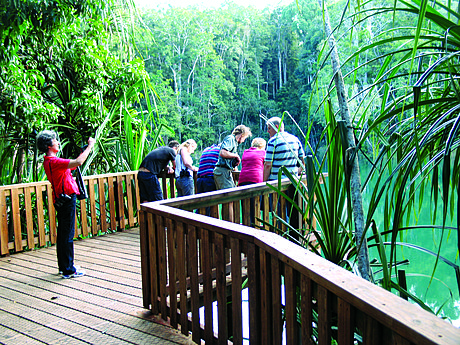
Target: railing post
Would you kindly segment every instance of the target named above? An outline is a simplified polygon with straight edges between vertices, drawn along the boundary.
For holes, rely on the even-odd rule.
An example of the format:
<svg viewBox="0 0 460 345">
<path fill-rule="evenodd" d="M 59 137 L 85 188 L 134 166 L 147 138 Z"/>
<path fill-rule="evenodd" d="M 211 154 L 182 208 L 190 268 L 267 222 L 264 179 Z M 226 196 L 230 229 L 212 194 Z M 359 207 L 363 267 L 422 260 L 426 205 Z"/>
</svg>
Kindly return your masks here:
<svg viewBox="0 0 460 345">
<path fill-rule="evenodd" d="M 187 335 L 189 334 L 188 329 L 188 317 L 187 288 L 187 279 L 186 268 L 187 264 L 186 247 L 186 236 L 184 228 L 184 224 L 181 222 L 176 222 L 177 240 L 177 258 L 178 268 L 177 272 L 178 276 L 180 296 L 179 304 L 180 312 L 180 320 L 181 330 L 182 334 Z"/>
<path fill-rule="evenodd" d="M 261 330 L 260 323 L 261 318 L 260 297 L 260 278 L 259 269 L 260 265 L 259 260 L 259 249 L 252 243 L 248 243 L 248 253 L 247 257 L 248 265 L 248 276 L 249 298 L 249 313 L 250 335 L 250 344 L 261 344 L 261 338 L 260 334 Z"/>
<path fill-rule="evenodd" d="M 190 280 L 191 300 L 192 326 L 192 338 L 195 343 L 200 343 L 200 334 L 199 305 L 199 293 L 198 270 L 198 259 L 197 236 L 197 229 L 192 226 L 188 226 L 188 242 L 190 250 L 189 251 L 189 262 L 191 278 Z"/>
<path fill-rule="evenodd" d="M 216 263 L 215 261 L 216 269 L 216 287 L 218 310 L 218 344 L 227 344 L 228 338 L 228 331 L 226 317 L 227 319 L 227 306 L 226 283 L 226 252 L 224 248 L 224 235 L 216 233 L 215 236 L 215 253 Z"/>
<path fill-rule="evenodd" d="M 242 295 L 241 297 L 242 290 L 242 286 L 241 257 L 241 250 L 239 240 L 235 238 L 231 238 L 230 242 L 231 250 L 231 266 L 232 288 L 232 319 L 228 322 L 232 322 L 232 326 L 233 344 L 238 345 L 242 345 Z"/>
<path fill-rule="evenodd" d="M 6 201 L 6 191 L 4 190 L 0 190 L 0 215 L 1 219 L 0 224 L 0 255 L 7 255 L 9 254 L 8 243 L 8 217 Z"/>
<path fill-rule="evenodd" d="M 272 285 L 271 278 L 272 280 L 271 264 L 270 257 L 266 251 L 259 249 L 260 265 L 260 294 L 261 316 L 261 344 L 274 344 L 272 336 L 272 324 L 273 320 L 272 307 Z"/>
<path fill-rule="evenodd" d="M 273 344 L 281 344 L 282 342 L 283 323 L 282 318 L 282 312 L 281 289 L 282 286 L 281 279 L 280 263 L 277 257 L 271 255 L 271 271 L 272 277 L 271 281 L 272 287 L 272 306 L 273 310 L 272 315 L 273 320 L 272 323 L 272 336 Z"/>
<path fill-rule="evenodd" d="M 150 258 L 149 250 L 150 242 L 149 244 L 148 228 L 146 220 L 146 214 L 142 209 L 139 213 L 140 244 L 141 266 L 142 283 L 143 299 L 143 305 L 145 309 L 150 309 L 151 300 L 150 299 L 152 286 L 151 288 L 150 284 L 150 275 L 151 269 L 149 263 L 149 256 Z"/>
<path fill-rule="evenodd" d="M 285 303 L 286 331 L 286 339 L 288 344 L 298 344 L 298 333 L 299 325 L 297 322 L 297 284 L 296 273 L 291 266 L 285 264 L 284 275 Z M 320 340 L 319 344 L 330 344 L 328 343 L 322 343 Z"/>
</svg>

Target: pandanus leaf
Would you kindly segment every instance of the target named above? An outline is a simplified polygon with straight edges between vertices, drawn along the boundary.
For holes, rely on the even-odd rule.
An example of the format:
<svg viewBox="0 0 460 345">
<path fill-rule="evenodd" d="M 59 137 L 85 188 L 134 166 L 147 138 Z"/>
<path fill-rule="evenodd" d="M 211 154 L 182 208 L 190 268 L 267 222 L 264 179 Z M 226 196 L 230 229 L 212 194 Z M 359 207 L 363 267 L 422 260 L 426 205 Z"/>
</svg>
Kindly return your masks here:
<svg viewBox="0 0 460 345">
<path fill-rule="evenodd" d="M 460 180 L 458 181 L 457 192 L 457 251 L 460 251 Z"/>
<path fill-rule="evenodd" d="M 460 267 L 451 261 L 437 253 L 434 252 L 420 246 L 409 243 L 395 242 L 394 245 L 396 245 L 411 248 L 416 250 L 430 255 L 436 257 L 436 261 L 440 260 L 446 264 L 454 269 L 456 275 L 458 291 L 460 292 Z M 391 245 L 391 243 L 386 242 L 383 244 L 387 245 Z"/>
<path fill-rule="evenodd" d="M 442 176 L 443 192 L 443 220 L 444 218 L 443 224 L 445 224 L 445 221 L 447 212 L 449 196 L 450 176 L 450 153 L 444 155 L 443 164 Z"/>
</svg>

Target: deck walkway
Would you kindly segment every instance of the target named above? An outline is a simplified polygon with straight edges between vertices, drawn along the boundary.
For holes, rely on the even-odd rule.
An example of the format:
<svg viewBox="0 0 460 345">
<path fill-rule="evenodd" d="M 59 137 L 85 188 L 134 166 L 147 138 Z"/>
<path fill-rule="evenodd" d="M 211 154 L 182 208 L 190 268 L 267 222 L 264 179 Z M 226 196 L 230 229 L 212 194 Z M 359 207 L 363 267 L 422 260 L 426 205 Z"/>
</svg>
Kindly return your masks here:
<svg viewBox="0 0 460 345">
<path fill-rule="evenodd" d="M 57 273 L 56 252 L 54 246 L 33 251 L 0 258 L 0 344 L 152 344 L 192 344 L 191 340 L 172 328 L 160 323 L 142 307 L 141 266 L 139 243 L 139 229 L 134 229 L 81 241 L 75 241 L 75 255 L 76 263 L 86 270 L 87 276 L 73 279 L 62 279 Z"/>
</svg>

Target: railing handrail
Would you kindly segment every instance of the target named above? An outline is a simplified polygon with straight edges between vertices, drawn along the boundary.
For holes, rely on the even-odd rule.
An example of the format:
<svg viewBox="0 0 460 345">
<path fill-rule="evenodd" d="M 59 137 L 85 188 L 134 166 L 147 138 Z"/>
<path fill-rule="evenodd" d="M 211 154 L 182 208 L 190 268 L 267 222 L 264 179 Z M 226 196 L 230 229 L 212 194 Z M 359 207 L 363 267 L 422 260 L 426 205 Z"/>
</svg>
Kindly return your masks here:
<svg viewBox="0 0 460 345">
<path fill-rule="evenodd" d="M 202 330 L 193 324 L 203 323 L 203 319 L 196 321 L 197 315 L 193 302 L 194 289 L 205 289 L 205 285 L 197 284 L 195 263 L 204 267 L 212 262 L 217 272 L 224 272 L 219 256 L 201 257 L 214 251 L 222 253 L 222 247 L 234 250 L 233 244 L 237 241 L 247 256 L 248 273 L 251 305 L 251 298 L 256 300 L 257 307 L 250 307 L 250 313 L 261 313 L 249 316 L 251 325 L 259 323 L 259 330 L 250 327 L 251 343 L 277 343 L 270 335 L 277 326 L 270 323 L 271 317 L 280 311 L 271 306 L 270 286 L 276 276 L 271 270 L 280 271 L 281 264 L 285 270 L 284 274 L 285 284 L 294 284 L 294 291 L 301 291 L 302 319 L 312 320 L 304 309 L 317 307 L 319 321 L 330 326 L 333 312 L 337 314 L 339 344 L 353 344 L 351 338 L 356 326 L 363 330 L 363 339 L 373 344 L 460 344 L 460 330 L 434 315 L 367 281 L 307 250 L 275 234 L 214 218 L 185 210 L 193 205 L 197 208 L 211 206 L 211 201 L 217 202 L 219 191 L 204 194 L 142 204 L 140 217 L 142 263 L 144 306 L 159 314 L 174 327 L 188 330 L 192 324 L 192 337 L 195 342 L 212 341 L 227 342 L 214 333 L 206 339 L 206 322 Z M 295 309 L 289 303 L 296 303 L 296 292 L 291 293 L 290 297 L 286 296 L 286 316 L 288 343 L 297 337 L 293 324 Z M 332 331 L 328 326 L 319 325 L 317 339 L 319 344 L 329 344 Z M 244 194 L 242 188 L 221 191 L 224 201 L 233 203 L 236 198 Z M 190 289 L 192 309 L 185 311 L 189 318 L 183 319 L 184 308 L 176 298 L 180 294 L 181 299 L 188 295 Z M 311 334 L 311 321 L 301 325 L 303 344 L 310 344 L 310 339 L 303 334 Z M 192 250 L 191 259 L 176 248 L 185 241 Z M 219 277 L 214 282 L 208 285 L 217 291 L 217 299 L 226 290 L 219 286 Z M 227 334 L 221 323 L 233 323 L 219 313 L 219 333 Z M 185 290 L 179 288 L 184 280 L 192 284 Z M 210 242 L 215 250 L 203 251 Z M 218 305 L 224 306 L 225 299 L 221 296 Z M 185 264 L 179 261 L 181 254 L 187 260 Z M 229 262 L 234 264 L 233 253 Z M 225 284 L 226 279 L 221 278 L 221 284 Z M 271 191 L 265 186 L 265 194 Z M 317 286 L 317 291 L 313 293 L 313 286 Z M 239 254 L 235 251 L 237 264 Z M 186 234 L 185 239 L 181 239 L 181 234 Z M 259 278 L 250 276 L 257 273 Z M 203 291 L 204 296 L 211 293 Z M 195 238 L 200 244 L 194 244 Z M 176 278 L 169 281 L 171 275 Z M 189 265 L 193 270 L 188 272 Z M 213 322 L 210 317 L 207 322 Z M 258 190 L 261 186 L 253 187 Z M 254 333 L 260 332 L 257 337 Z"/>
<path fill-rule="evenodd" d="M 42 181 L 31 182 L 5 185 L 0 185 L 0 190 L 23 189 L 21 188 L 28 187 L 33 187 L 43 185 L 51 185 L 49 181 L 48 180 L 44 180 Z M 132 174 L 137 174 L 137 171 L 125 171 L 127 172 L 109 173 L 103 174 L 99 174 L 87 176 L 82 176 L 83 180 L 95 179 L 100 178 L 113 177 Z"/>
<path fill-rule="evenodd" d="M 52 199 L 52 188 L 48 180 L 39 182 L 25 183 L 0 186 L 0 255 L 5 255 L 56 243 L 56 214 Z M 137 171 L 130 171 L 126 172 L 102 174 L 82 177 L 90 197 L 86 200 L 77 201 L 77 212 L 75 237 L 97 236 L 100 232 L 105 233 L 109 230 L 113 231 L 120 230 L 137 225 L 137 211 L 140 207 L 137 184 Z"/>
<path fill-rule="evenodd" d="M 35 182 L 14 184 L 0 186 L 0 255 L 7 255 L 27 249 L 42 247 L 55 243 L 56 235 L 56 221 L 54 205 L 47 200 L 52 200 L 52 189 L 49 180 Z M 77 202 L 77 224 L 75 236 L 97 236 L 100 230 L 122 230 L 127 226 L 132 227 L 138 224 L 135 214 L 139 208 L 139 194 L 137 186 L 137 171 L 128 171 L 124 172 L 99 174 L 82 177 L 89 193 L 89 200 Z M 166 198 L 175 197 L 175 177 L 163 170 L 158 176 L 163 190 L 163 194 Z M 105 190 L 104 183 L 108 184 L 108 180 L 113 181 L 121 180 L 124 190 L 124 194 L 114 194 L 112 189 Z M 133 182 L 133 189 L 131 193 L 126 189 L 126 178 Z M 99 200 L 100 194 L 94 190 L 99 188 L 105 191 L 103 200 Z M 99 219 L 107 214 L 110 219 L 107 224 Z M 106 206 L 102 208 L 102 215 L 100 208 L 101 203 Z M 124 213 L 116 218 L 112 215 Z M 88 222 L 84 219 L 88 215 Z M 194 177 L 196 182 L 196 171 Z"/>
<path fill-rule="evenodd" d="M 215 191 L 192 195 L 193 196 L 180 197 L 173 199 L 165 200 L 161 201 L 161 204 L 184 209 L 195 209 L 215 205 L 217 200 L 221 203 L 225 203 L 233 201 L 240 200 L 243 195 L 246 198 L 258 196 L 272 193 L 274 191 L 266 188 L 268 184 L 275 186 L 281 190 L 286 190 L 290 184 L 288 179 L 284 179 L 279 187 L 277 181 L 262 182 L 260 183 L 242 186 L 236 188 L 219 190 Z"/>
</svg>

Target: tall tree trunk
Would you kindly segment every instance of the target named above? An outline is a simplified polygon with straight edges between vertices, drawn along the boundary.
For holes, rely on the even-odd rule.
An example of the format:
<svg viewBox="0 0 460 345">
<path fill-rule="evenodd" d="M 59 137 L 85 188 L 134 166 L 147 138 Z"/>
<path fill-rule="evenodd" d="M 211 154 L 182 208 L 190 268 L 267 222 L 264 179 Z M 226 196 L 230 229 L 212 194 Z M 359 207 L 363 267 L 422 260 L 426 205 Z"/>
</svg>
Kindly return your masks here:
<svg viewBox="0 0 460 345">
<path fill-rule="evenodd" d="M 258 100 L 260 106 L 260 100 L 261 96 L 260 91 L 260 85 L 259 74 L 258 70 L 255 71 L 256 75 L 257 86 L 258 96 Z M 257 58 L 257 53 L 256 51 L 255 58 L 255 66 L 259 66 Z M 261 111 L 260 107 L 259 109 L 259 113 Z"/>
<path fill-rule="evenodd" d="M 278 43 L 277 41 L 278 47 L 278 61 L 279 79 L 279 89 L 281 89 L 283 85 L 282 65 L 282 60 L 281 41 L 281 28 L 282 27 L 278 28 Z"/>
<path fill-rule="evenodd" d="M 359 168 L 358 155 L 353 153 L 347 157 L 353 157 L 351 164 L 350 183 L 355 231 L 355 240 L 360 249 L 358 253 L 358 266 L 361 276 L 365 279 L 369 281 L 371 276 L 367 240 L 364 234 L 364 213 L 362 200 L 360 174 Z M 356 150 L 353 130 L 348 107 L 348 103 L 342 73 L 340 67 L 340 63 L 336 43 L 331 31 L 330 21 L 325 1 L 318 0 L 320 6 L 323 10 L 325 31 L 331 51 L 331 58 L 334 74 L 334 80 L 336 88 L 341 118 L 347 125 L 347 133 L 349 150 Z"/>
</svg>

